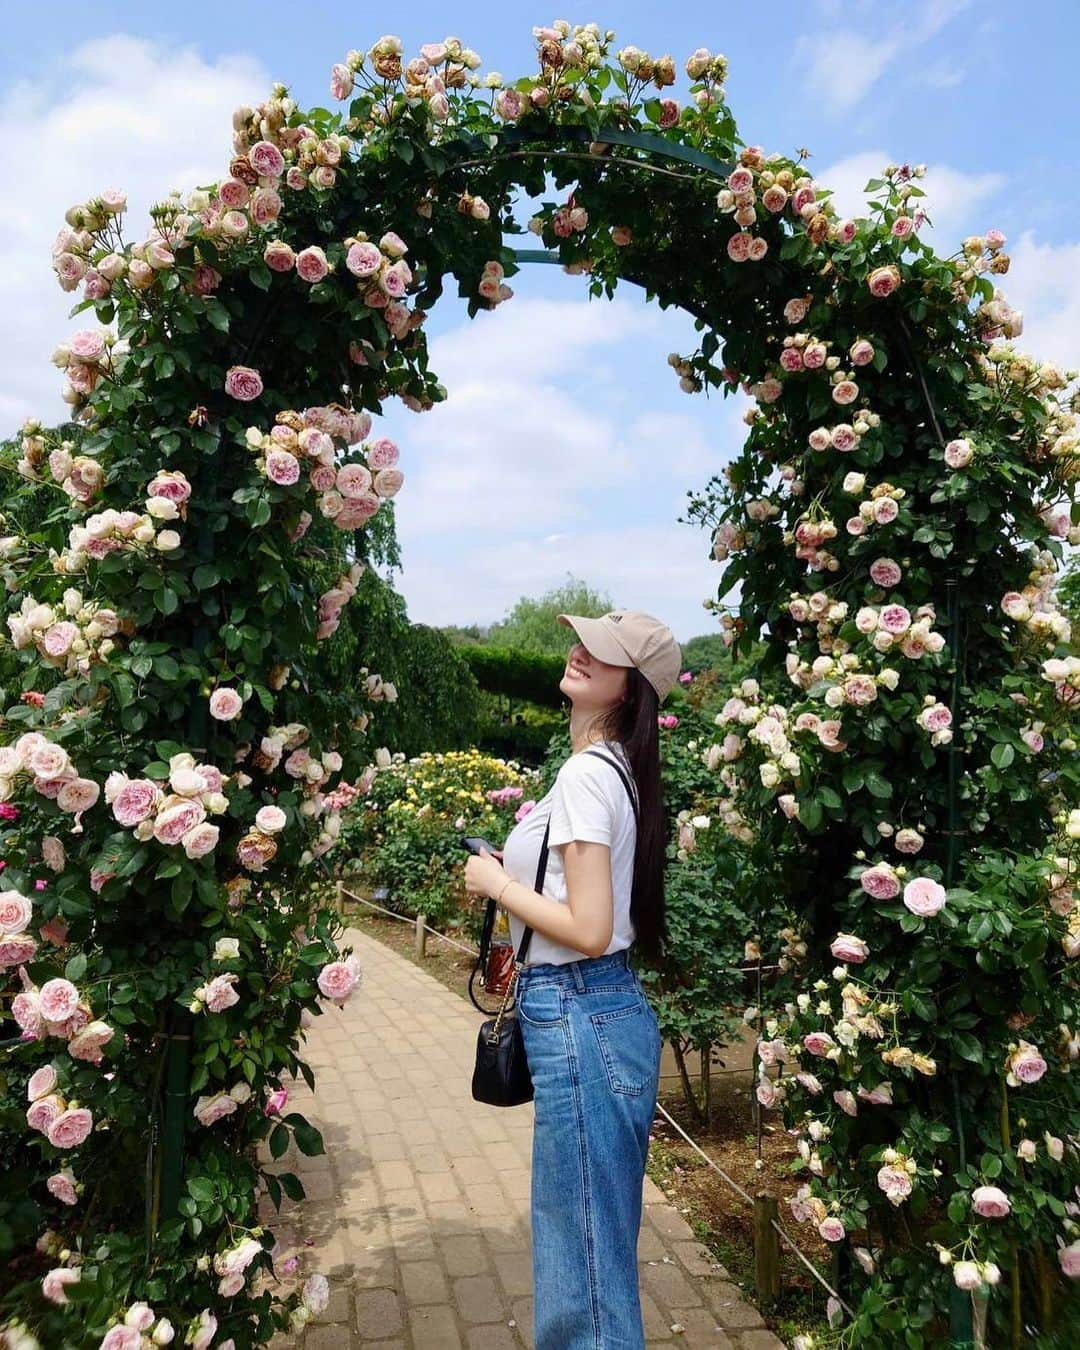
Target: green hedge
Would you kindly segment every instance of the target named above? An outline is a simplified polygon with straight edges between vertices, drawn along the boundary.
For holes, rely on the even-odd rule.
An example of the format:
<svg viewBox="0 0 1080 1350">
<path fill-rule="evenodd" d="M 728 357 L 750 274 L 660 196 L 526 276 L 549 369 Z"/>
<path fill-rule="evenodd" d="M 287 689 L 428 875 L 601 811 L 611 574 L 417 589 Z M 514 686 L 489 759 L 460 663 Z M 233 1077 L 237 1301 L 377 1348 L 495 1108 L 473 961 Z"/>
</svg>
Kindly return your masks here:
<svg viewBox="0 0 1080 1350">
<path fill-rule="evenodd" d="M 508 648 L 482 645 L 458 647 L 457 651 L 465 660 L 481 689 L 515 700 L 524 700 L 549 708 L 560 709 L 565 699 L 558 688 L 565 668 L 565 659 L 559 656 L 528 653 Z"/>
</svg>

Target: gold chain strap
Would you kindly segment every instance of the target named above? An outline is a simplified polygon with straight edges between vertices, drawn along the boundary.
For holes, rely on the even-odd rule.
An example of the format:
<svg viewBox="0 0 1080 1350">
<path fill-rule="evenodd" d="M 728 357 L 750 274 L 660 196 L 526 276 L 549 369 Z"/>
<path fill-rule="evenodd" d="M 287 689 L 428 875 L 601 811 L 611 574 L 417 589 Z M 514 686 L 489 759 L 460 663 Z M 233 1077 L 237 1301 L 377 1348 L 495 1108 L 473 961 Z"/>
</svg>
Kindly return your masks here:
<svg viewBox="0 0 1080 1350">
<path fill-rule="evenodd" d="M 500 1028 L 510 1002 L 511 997 L 517 985 L 518 977 L 523 965 L 519 963 L 515 962 L 513 974 L 507 985 L 501 1006 L 487 1038 L 487 1044 L 493 1046 L 498 1044 Z"/>
</svg>

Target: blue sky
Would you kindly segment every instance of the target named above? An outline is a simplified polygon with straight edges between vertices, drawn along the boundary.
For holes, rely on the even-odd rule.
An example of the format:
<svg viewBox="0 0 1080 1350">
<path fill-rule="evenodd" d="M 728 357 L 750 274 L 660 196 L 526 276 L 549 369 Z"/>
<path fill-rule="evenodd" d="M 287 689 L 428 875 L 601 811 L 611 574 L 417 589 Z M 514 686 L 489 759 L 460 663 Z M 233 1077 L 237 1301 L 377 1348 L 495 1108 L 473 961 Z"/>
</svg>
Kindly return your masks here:
<svg viewBox="0 0 1080 1350">
<path fill-rule="evenodd" d="M 664 358 L 694 345 L 684 316 L 645 308 L 640 293 L 627 286 L 613 305 L 588 304 L 580 280 L 536 266 L 514 279 L 515 299 L 470 325 L 448 297 L 428 321 L 435 365 L 451 389 L 448 404 L 423 418 L 393 411 L 385 428 L 400 440 L 407 479 L 397 512 L 406 565 L 399 583 L 416 619 L 437 623 L 493 620 L 522 592 L 535 593 L 572 572 L 611 591 L 617 602 L 663 614 L 683 639 L 712 626 L 700 603 L 717 582 L 704 539 L 676 521 L 688 487 L 699 485 L 728 458 L 741 439 L 737 407 L 681 395 Z M 620 41 L 683 59 L 699 44 L 724 52 L 731 62 L 728 95 L 745 139 L 774 150 L 812 149 L 811 169 L 854 211 L 862 183 L 888 159 L 927 163 L 929 202 L 939 248 L 950 252 L 959 236 L 997 226 L 1008 233 L 1015 264 L 1004 289 L 1026 313 L 1025 348 L 1080 366 L 1080 194 L 1073 162 L 1080 109 L 1073 55 L 1080 40 L 1080 10 L 1068 0 L 994 8 L 958 0 L 913 0 L 903 8 L 856 0 L 783 0 L 770 6 L 612 4 L 559 16 L 614 27 Z M 171 8 L 102 1 L 66 11 L 59 38 L 47 33 L 31 11 L 9 11 L 0 59 L 0 162 L 9 191 L 0 205 L 0 322 L 7 360 L 0 396 L 0 431 L 10 431 L 30 412 L 56 417 L 60 381 L 47 356 L 71 325 L 48 267 L 48 250 L 66 204 L 110 184 L 129 190 L 135 237 L 147 204 L 159 192 L 221 175 L 227 162 L 230 109 L 281 79 L 301 104 L 328 103 L 328 68 L 351 47 L 368 47 L 384 30 L 400 33 L 409 51 L 454 32 L 508 79 L 533 69 L 531 26 L 557 16 L 520 5 L 413 3 L 389 21 L 377 7 L 326 3 L 188 3 Z"/>
</svg>

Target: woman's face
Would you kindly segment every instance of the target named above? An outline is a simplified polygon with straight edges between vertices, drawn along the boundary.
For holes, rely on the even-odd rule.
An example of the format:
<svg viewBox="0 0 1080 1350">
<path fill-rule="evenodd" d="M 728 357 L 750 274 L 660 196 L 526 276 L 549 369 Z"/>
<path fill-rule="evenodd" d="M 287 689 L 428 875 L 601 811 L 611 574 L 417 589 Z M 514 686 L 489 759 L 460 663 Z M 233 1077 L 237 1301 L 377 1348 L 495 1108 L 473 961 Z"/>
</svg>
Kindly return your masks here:
<svg viewBox="0 0 1080 1350">
<path fill-rule="evenodd" d="M 560 691 L 568 698 L 576 709 L 597 713 L 603 712 L 622 700 L 625 694 L 627 682 L 627 668 L 608 664 L 591 655 L 580 641 L 569 653 L 563 678 L 560 683 Z"/>
</svg>

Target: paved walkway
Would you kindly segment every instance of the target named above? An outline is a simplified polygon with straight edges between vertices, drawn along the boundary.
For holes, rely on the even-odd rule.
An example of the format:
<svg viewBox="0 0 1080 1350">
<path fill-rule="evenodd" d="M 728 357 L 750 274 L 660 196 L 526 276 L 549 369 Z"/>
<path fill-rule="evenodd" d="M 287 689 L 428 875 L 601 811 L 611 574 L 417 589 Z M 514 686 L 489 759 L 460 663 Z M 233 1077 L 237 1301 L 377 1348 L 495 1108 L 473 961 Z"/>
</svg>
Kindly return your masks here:
<svg viewBox="0 0 1080 1350">
<path fill-rule="evenodd" d="M 292 1232 L 304 1274 L 320 1270 L 331 1280 L 330 1308 L 298 1341 L 279 1337 L 274 1345 L 305 1350 L 503 1350 L 532 1345 L 528 1201 L 532 1106 L 501 1110 L 472 1102 L 469 1086 L 479 1017 L 464 1000 L 406 959 L 359 931 L 347 934 L 364 968 L 363 985 L 341 1011 L 331 1007 L 309 1032 L 307 1051 L 319 1085 L 316 1097 L 299 1081 L 289 1102 L 321 1128 L 328 1153 L 316 1159 L 289 1153 L 281 1164 L 302 1176 L 308 1197 L 301 1205 L 285 1205 L 274 1224 L 285 1239 Z M 650 1179 L 645 1181 L 645 1216 L 639 1248 L 647 1344 L 714 1348 L 718 1350 L 784 1350 L 776 1338 Z"/>
</svg>

